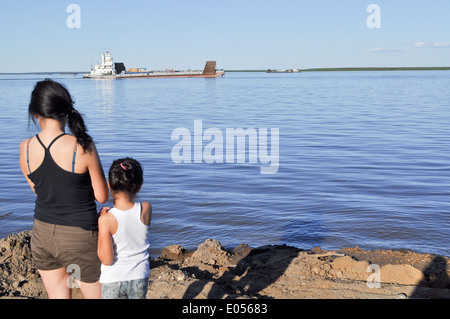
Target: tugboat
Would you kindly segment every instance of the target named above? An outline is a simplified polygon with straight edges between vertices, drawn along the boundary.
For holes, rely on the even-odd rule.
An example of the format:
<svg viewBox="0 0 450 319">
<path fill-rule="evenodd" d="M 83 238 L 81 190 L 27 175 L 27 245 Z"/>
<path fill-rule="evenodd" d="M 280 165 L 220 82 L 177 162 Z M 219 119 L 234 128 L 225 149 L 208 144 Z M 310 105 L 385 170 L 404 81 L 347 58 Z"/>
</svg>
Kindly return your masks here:
<svg viewBox="0 0 450 319">
<path fill-rule="evenodd" d="M 90 73 L 84 74 L 82 78 L 97 79 L 115 79 L 138 78 L 153 78 L 192 77 L 213 78 L 222 76 L 226 73 L 222 70 L 216 70 L 216 61 L 207 61 L 204 70 L 181 70 L 183 71 L 169 69 L 158 71 L 147 70 L 144 68 L 137 68 L 126 70 L 124 63 L 114 63 L 111 55 L 108 50 L 106 53 L 101 55 L 101 62 L 93 67 Z"/>
</svg>

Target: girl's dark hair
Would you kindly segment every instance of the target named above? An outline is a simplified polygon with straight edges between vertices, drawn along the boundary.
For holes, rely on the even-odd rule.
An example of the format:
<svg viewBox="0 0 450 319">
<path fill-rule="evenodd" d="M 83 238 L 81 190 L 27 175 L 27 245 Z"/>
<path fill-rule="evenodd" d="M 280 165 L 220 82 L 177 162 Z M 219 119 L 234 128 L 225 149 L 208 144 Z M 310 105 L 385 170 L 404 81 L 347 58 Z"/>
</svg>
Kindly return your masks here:
<svg viewBox="0 0 450 319">
<path fill-rule="evenodd" d="M 73 107 L 74 103 L 70 94 L 66 88 L 61 84 L 50 79 L 46 79 L 43 81 L 37 82 L 31 95 L 31 100 L 29 106 L 29 116 L 36 124 L 34 115 L 38 115 L 45 118 L 55 119 L 61 121 L 67 121 L 68 126 L 73 135 L 74 135 L 84 151 L 92 151 L 92 137 L 87 134 L 87 128 L 84 122 L 82 115 Z"/>
<path fill-rule="evenodd" d="M 108 173 L 109 185 L 112 193 L 117 192 L 125 192 L 134 197 L 139 191 L 143 183 L 143 169 L 141 165 L 137 160 L 128 157 L 126 158 L 118 159 L 113 162 Z"/>
</svg>

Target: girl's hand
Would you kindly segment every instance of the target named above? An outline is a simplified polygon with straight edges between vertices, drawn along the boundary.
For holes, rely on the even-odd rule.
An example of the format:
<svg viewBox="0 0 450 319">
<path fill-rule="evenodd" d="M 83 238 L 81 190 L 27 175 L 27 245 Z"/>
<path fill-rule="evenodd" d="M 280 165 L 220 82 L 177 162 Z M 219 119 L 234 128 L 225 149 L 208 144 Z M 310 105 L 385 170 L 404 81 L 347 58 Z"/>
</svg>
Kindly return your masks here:
<svg viewBox="0 0 450 319">
<path fill-rule="evenodd" d="M 111 208 L 109 207 L 103 207 L 100 212 L 99 215 L 102 216 L 108 213 Z"/>
</svg>

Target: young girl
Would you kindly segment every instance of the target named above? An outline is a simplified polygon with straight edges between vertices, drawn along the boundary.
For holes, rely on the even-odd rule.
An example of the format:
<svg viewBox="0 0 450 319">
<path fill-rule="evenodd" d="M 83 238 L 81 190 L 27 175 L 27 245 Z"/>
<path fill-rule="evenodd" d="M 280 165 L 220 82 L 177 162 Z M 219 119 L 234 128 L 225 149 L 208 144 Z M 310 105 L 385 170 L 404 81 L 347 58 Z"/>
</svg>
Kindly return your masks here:
<svg viewBox="0 0 450 319">
<path fill-rule="evenodd" d="M 134 201 L 136 195 L 140 190 L 143 183 L 143 169 L 139 162 L 130 158 L 125 158 L 113 161 L 108 176 L 108 183 L 114 200 L 114 209 L 103 208 L 99 220 L 99 232 L 98 255 L 102 263 L 100 282 L 102 286 L 101 291 L 103 299 L 145 299 L 147 291 L 149 273 L 148 232 L 152 216 L 152 208 L 149 202 L 138 203 Z"/>
<path fill-rule="evenodd" d="M 109 196 L 107 184 L 94 142 L 88 134 L 82 115 L 73 107 L 74 103 L 69 92 L 63 85 L 50 79 L 37 82 L 32 93 L 28 111 L 30 119 L 39 124 L 40 130 L 38 134 L 22 142 L 20 146 L 20 166 L 25 177 L 36 196 L 33 228 L 31 242 L 32 257 L 38 269 L 50 299 L 62 299 L 71 298 L 71 290 L 68 281 L 70 277 L 68 271 L 69 266 L 74 265 L 79 266 L 78 279 L 85 298 L 100 298 L 101 290 L 99 282 L 101 263 L 97 255 L 98 218 L 96 200 L 100 203 L 106 202 Z M 65 134 L 66 124 L 73 135 Z"/>
</svg>

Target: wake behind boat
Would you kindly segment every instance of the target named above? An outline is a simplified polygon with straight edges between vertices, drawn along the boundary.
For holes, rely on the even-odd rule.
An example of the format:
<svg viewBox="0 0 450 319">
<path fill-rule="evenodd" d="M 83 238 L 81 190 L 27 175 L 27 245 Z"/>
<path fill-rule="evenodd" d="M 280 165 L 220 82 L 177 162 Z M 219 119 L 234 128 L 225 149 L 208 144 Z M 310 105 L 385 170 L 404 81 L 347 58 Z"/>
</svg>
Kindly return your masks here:
<svg viewBox="0 0 450 319">
<path fill-rule="evenodd" d="M 111 55 L 107 50 L 107 53 L 101 55 L 101 62 L 93 67 L 90 73 L 84 74 L 82 78 L 99 79 L 115 79 L 138 78 L 157 78 L 180 77 L 194 77 L 211 78 L 223 76 L 226 73 L 222 70 L 216 70 L 216 61 L 207 61 L 204 70 L 178 70 L 168 69 L 159 71 L 147 70 L 144 68 L 138 68 L 126 70 L 124 63 L 114 63 Z"/>
</svg>

